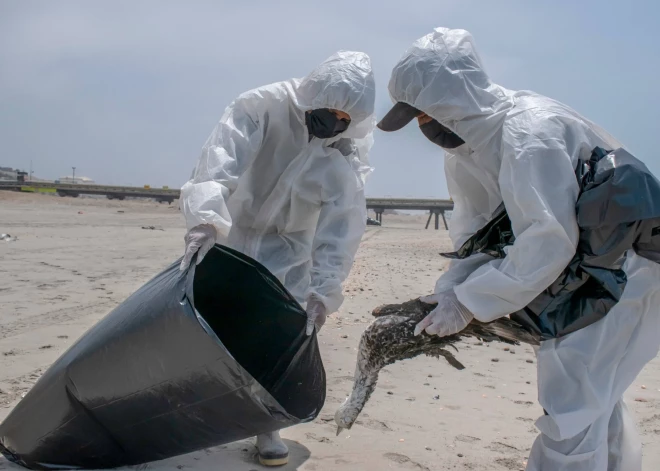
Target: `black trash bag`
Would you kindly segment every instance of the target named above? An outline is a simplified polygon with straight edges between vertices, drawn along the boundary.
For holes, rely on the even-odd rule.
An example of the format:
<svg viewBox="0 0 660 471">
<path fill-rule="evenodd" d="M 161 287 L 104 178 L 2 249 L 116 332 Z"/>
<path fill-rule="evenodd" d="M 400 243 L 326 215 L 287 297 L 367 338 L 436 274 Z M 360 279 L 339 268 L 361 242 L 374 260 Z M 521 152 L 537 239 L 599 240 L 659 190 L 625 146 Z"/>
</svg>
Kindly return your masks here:
<svg viewBox="0 0 660 471">
<path fill-rule="evenodd" d="M 580 192 L 576 207 L 577 220 L 580 232 L 576 255 L 555 282 L 523 309 L 511 315 L 512 319 L 522 324 L 539 340 L 558 338 L 590 325 L 604 317 L 620 299 L 627 281 L 623 268 L 626 252 L 633 250 L 642 257 L 660 263 L 660 183 L 643 163 L 622 148 L 611 152 L 596 147 L 588 161 L 580 162 L 576 171 Z M 490 222 L 476 233 L 455 252 L 443 254 L 446 258 L 463 259 L 477 253 L 483 253 L 495 258 L 505 258 L 504 247 L 514 244 L 515 238 L 505 206 L 500 205 Z"/>
<path fill-rule="evenodd" d="M 512 245 L 515 238 L 512 228 L 512 225 L 505 208 L 503 202 L 495 211 L 489 222 L 482 228 L 465 242 L 456 252 L 442 253 L 442 257 L 453 259 L 463 259 L 468 257 L 473 254 L 482 253 L 490 256 L 494 258 L 505 258 L 504 247 Z"/>
<path fill-rule="evenodd" d="M 8 459 L 31 469 L 106 468 L 145 463 L 235 441 L 312 420 L 318 415 L 325 401 L 325 376 L 316 336 L 305 336 L 306 312 L 267 269 L 247 256 L 225 247 L 215 246 L 195 270 L 194 264 L 187 273 L 180 273 L 178 261 L 137 291 L 89 331 L 55 362 L 0 426 L 0 450 Z"/>
</svg>

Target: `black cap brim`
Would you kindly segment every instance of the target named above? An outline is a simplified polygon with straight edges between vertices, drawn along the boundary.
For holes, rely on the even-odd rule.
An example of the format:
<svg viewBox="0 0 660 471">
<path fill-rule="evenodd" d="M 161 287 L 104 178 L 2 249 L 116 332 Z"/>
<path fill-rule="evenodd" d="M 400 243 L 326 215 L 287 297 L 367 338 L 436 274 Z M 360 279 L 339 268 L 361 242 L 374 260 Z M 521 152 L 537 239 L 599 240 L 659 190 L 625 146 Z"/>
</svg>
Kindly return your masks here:
<svg viewBox="0 0 660 471">
<path fill-rule="evenodd" d="M 406 103 L 398 102 L 392 108 L 377 125 L 378 128 L 384 131 L 389 132 L 400 130 L 418 116 L 420 115 L 421 111 L 414 107 Z"/>
</svg>

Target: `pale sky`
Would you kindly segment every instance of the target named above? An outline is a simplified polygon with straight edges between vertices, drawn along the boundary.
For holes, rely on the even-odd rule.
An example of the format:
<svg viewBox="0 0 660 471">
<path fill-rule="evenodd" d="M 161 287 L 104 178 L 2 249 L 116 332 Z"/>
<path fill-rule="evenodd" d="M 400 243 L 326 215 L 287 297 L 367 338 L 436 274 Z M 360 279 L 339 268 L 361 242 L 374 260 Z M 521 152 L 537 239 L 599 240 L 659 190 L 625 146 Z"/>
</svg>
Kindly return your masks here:
<svg viewBox="0 0 660 471">
<path fill-rule="evenodd" d="M 32 159 L 35 176 L 52 179 L 71 174 L 71 169 L 100 183 L 180 187 L 188 178 L 203 144 L 225 108 L 236 95 L 251 88 L 292 77 L 302 77 L 332 53 L 341 49 L 362 51 L 370 54 L 377 81 L 377 112 L 380 117 L 392 106 L 386 89 L 391 69 L 412 42 L 438 26 L 468 29 L 473 35 L 492 80 L 510 89 L 529 89 L 565 102 L 612 133 L 660 177 L 659 145 L 660 73 L 660 2 L 595 0 L 517 1 L 420 0 L 410 1 L 328 1 L 114 0 L 0 0 L 0 166 L 28 168 Z M 401 132 L 389 134 L 378 132 L 370 160 L 375 168 L 367 187 L 368 196 L 447 197 L 441 149 L 427 141 L 413 124 Z"/>
</svg>

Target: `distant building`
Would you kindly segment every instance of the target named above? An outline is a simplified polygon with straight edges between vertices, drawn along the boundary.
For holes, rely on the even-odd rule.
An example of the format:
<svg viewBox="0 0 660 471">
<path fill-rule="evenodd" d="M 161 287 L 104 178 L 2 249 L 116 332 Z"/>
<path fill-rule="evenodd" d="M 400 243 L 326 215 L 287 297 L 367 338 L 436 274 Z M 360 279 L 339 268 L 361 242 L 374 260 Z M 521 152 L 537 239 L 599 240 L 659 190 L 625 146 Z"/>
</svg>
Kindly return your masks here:
<svg viewBox="0 0 660 471">
<path fill-rule="evenodd" d="M 14 170 L 8 167 L 0 167 L 0 180 L 4 180 L 15 181 L 17 180 L 17 172 Z"/>
<path fill-rule="evenodd" d="M 74 181 L 73 176 L 68 176 L 64 177 L 60 177 L 55 183 L 68 184 L 80 184 L 91 185 L 96 183 L 90 178 L 82 176 L 76 176 Z"/>
<path fill-rule="evenodd" d="M 29 182 L 27 181 L 38 182 L 51 182 L 50 180 L 46 180 L 38 178 L 24 170 L 20 170 L 9 167 L 0 166 L 0 180 L 7 181 L 22 181 Z M 78 179 L 76 176 L 76 180 Z"/>
</svg>

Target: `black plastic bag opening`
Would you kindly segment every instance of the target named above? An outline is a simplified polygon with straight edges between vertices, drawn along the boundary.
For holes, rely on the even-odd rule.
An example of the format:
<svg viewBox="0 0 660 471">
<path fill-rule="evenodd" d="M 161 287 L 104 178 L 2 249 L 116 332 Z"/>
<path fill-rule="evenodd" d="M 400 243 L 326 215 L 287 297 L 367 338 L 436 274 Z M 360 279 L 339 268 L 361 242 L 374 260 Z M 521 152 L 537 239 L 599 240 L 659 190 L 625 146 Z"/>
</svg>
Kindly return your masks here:
<svg viewBox="0 0 660 471">
<path fill-rule="evenodd" d="M 314 419 L 322 408 L 325 398 L 325 376 L 315 335 L 305 336 L 306 316 L 304 310 L 271 273 L 249 257 L 225 247 L 215 246 L 198 267 L 192 266 L 187 273 L 180 273 L 178 261 L 148 282 L 92 328 L 55 362 L 0 426 L 0 451 L 9 459 L 30 469 L 108 468 L 145 463 L 231 442 Z"/>
<path fill-rule="evenodd" d="M 307 316 L 305 311 L 273 275 L 258 263 L 242 254 L 227 248 L 216 246 L 197 267 L 194 278 L 194 304 L 197 312 L 223 345 L 240 365 L 286 409 L 289 414 L 302 421 L 317 412 L 318 399 L 325 396 L 325 378 L 304 377 L 307 371 L 323 370 L 319 355 L 309 355 L 308 348 L 318 351 L 315 341 L 305 334 Z M 305 388 L 305 394 L 300 394 L 299 388 Z M 221 264 L 224 270 L 216 269 Z M 309 379 L 317 380 L 310 384 Z M 308 342 L 315 344 L 307 347 Z M 323 384 L 317 383 L 322 378 Z"/>
</svg>

